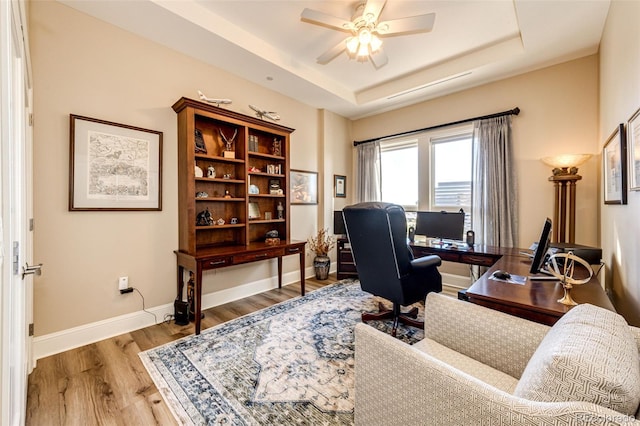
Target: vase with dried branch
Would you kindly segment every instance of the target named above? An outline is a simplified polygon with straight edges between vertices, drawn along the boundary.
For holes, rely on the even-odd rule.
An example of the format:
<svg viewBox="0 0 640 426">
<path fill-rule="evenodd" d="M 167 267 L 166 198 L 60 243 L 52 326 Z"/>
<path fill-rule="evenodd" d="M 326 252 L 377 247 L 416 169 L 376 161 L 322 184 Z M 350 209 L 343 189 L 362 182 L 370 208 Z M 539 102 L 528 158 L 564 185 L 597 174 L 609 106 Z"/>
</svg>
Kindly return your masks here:
<svg viewBox="0 0 640 426">
<path fill-rule="evenodd" d="M 335 238 L 328 233 L 328 229 L 320 229 L 315 236 L 308 239 L 309 249 L 315 253 L 314 264 L 316 279 L 321 280 L 327 279 L 328 277 L 330 266 L 330 258 L 328 255 L 329 251 L 335 246 Z"/>
</svg>

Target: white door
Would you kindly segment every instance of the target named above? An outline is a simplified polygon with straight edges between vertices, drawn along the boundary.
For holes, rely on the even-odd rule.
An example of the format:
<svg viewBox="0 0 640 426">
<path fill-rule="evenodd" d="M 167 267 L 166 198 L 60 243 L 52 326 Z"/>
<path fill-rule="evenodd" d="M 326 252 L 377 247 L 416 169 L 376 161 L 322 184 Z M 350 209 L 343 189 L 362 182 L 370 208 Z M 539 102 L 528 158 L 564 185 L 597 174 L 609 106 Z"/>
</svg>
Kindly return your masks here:
<svg viewBox="0 0 640 426">
<path fill-rule="evenodd" d="M 31 127 L 29 122 L 31 114 L 31 92 L 26 15 L 24 0 L 0 1 L 0 175 L 1 179 L 0 194 L 2 202 L 0 234 L 1 250 L 0 254 L 1 270 L 0 308 L 1 328 L 0 356 L 1 362 L 1 410 L 0 425 L 20 425 L 25 423 L 27 377 L 32 368 L 31 341 L 29 326 L 32 321 L 32 275 L 23 273 L 32 263 L 31 231 L 29 230 L 31 213 Z"/>
</svg>

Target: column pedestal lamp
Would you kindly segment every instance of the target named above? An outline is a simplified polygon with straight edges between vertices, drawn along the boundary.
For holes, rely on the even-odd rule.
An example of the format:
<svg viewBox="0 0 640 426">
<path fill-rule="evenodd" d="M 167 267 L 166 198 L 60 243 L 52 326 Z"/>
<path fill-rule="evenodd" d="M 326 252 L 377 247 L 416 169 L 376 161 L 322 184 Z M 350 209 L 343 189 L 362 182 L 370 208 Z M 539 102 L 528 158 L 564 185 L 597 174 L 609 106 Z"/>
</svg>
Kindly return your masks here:
<svg viewBox="0 0 640 426">
<path fill-rule="evenodd" d="M 587 161 L 591 156 L 591 154 L 568 154 L 551 157 L 544 157 L 542 161 L 553 168 L 553 175 L 547 179 L 554 183 L 554 212 L 552 242 L 567 243 L 575 243 L 576 190 L 576 182 L 582 179 L 582 176 L 578 175 L 578 166 Z"/>
</svg>

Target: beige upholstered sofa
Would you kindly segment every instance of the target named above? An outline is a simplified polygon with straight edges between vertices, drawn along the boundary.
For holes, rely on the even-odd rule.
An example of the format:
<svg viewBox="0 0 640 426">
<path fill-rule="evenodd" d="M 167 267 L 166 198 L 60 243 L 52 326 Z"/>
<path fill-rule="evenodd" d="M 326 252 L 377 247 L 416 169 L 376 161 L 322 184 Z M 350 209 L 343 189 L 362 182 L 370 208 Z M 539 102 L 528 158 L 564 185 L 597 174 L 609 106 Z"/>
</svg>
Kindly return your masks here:
<svg viewBox="0 0 640 426">
<path fill-rule="evenodd" d="M 635 418 L 640 400 L 640 363 L 638 353 L 640 342 L 640 329 L 629 326 L 618 314 L 590 305 L 580 305 L 571 309 L 554 327 L 549 327 L 431 292 L 427 297 L 425 308 L 425 339 L 411 346 L 364 324 L 356 325 L 355 356 L 356 383 L 355 396 L 355 423 L 360 426 L 385 425 L 608 425 L 640 424 Z"/>
</svg>

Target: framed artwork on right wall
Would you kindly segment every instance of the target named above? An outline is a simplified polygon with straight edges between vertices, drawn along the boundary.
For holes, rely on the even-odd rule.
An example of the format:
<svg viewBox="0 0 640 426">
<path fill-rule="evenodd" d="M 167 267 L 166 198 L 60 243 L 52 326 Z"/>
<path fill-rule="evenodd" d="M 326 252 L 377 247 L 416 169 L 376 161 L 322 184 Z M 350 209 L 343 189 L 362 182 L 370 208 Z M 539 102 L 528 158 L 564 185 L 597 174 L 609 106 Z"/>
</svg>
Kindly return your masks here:
<svg viewBox="0 0 640 426">
<path fill-rule="evenodd" d="M 640 190 L 640 107 L 631 117 L 628 121 L 627 126 L 627 135 L 629 159 L 629 189 L 635 191 Z"/>
<path fill-rule="evenodd" d="M 626 140 L 626 136 L 624 124 L 620 124 L 607 140 L 603 148 L 603 170 L 604 192 L 604 204 L 627 204 L 627 181 Z"/>
</svg>

